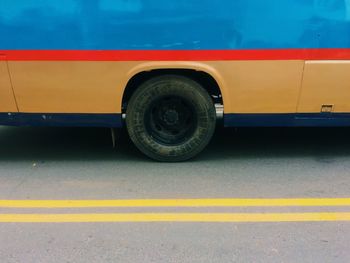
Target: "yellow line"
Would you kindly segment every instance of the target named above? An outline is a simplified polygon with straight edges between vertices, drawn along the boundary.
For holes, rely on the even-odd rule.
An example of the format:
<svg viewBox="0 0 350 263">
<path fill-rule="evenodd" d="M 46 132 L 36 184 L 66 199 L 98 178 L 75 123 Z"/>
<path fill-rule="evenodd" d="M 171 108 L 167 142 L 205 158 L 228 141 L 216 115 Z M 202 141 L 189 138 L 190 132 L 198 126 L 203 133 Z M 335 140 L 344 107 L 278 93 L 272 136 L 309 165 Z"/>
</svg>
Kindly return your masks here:
<svg viewBox="0 0 350 263">
<path fill-rule="evenodd" d="M 128 200 L 0 200 L 0 208 L 87 208 L 110 207 L 275 207 L 288 207 L 297 206 L 301 207 L 320 206 L 324 207 L 327 206 L 350 206 L 350 198 L 307 198 L 303 199 L 150 199 Z"/>
<path fill-rule="evenodd" d="M 215 222 L 219 223 L 230 222 L 304 222 L 337 221 L 350 221 L 350 213 L 265 213 L 185 213 L 120 213 L 116 214 L 0 214 L 0 223 L 74 223 L 113 222 Z"/>
</svg>

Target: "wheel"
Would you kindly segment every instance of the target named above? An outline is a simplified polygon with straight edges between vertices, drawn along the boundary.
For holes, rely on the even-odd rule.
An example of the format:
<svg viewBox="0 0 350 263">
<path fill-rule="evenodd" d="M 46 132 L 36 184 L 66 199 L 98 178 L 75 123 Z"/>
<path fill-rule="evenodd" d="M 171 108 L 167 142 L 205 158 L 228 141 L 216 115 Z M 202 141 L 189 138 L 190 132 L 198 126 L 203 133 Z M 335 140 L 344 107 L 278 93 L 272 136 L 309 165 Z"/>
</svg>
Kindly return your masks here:
<svg viewBox="0 0 350 263">
<path fill-rule="evenodd" d="M 216 113 L 214 104 L 207 91 L 202 88 L 200 84 L 188 78 L 174 75 L 165 75 L 158 77 L 152 78 L 141 85 L 132 96 L 128 104 L 126 114 L 126 123 L 128 132 L 131 139 L 138 149 L 146 155 L 151 158 L 158 161 L 170 162 L 185 161 L 195 156 L 205 148 L 211 139 L 215 129 L 216 123 Z"/>
</svg>

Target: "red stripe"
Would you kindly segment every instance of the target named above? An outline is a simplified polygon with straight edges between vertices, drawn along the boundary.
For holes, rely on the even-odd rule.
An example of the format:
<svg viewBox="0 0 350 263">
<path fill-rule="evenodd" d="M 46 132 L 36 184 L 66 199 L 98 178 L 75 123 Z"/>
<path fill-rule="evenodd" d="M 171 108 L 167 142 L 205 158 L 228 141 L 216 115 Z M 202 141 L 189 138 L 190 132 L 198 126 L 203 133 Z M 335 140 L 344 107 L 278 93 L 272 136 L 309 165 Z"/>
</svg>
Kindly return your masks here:
<svg viewBox="0 0 350 263">
<path fill-rule="evenodd" d="M 272 49 L 270 50 L 168 50 L 149 50 L 145 51 L 139 50 L 101 51 L 67 50 L 0 50 L 0 61 L 6 59 L 10 61 L 202 61 L 237 60 L 350 60 L 350 49 Z"/>
</svg>

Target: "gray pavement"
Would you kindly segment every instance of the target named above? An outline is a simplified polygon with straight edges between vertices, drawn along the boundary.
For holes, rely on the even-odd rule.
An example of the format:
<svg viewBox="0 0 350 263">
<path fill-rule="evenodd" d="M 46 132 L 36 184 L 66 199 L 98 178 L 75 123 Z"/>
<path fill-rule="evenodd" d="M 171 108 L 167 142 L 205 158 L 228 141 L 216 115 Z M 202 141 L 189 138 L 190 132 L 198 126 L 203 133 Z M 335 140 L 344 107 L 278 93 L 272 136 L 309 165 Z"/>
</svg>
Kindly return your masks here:
<svg viewBox="0 0 350 263">
<path fill-rule="evenodd" d="M 24 128 L 2 127 L 0 131 L 0 199 L 65 199 L 69 200 L 84 199 L 123 199 L 226 198 L 317 198 L 350 197 L 350 129 L 341 128 L 323 129 L 219 129 L 207 150 L 193 161 L 176 164 L 157 163 L 147 159 L 134 148 L 125 133 L 121 133 L 116 150 L 112 148 L 108 129 L 52 128 Z M 60 223 L 56 224 L 40 223 L 0 223 L 0 262 L 201 262 L 350 262 L 350 222 L 230 223 L 171 223 Z M 173 212 L 290 212 L 336 211 L 349 212 L 350 207 L 294 208 L 194 208 L 115 208 L 83 209 L 83 212 L 113 213 L 118 212 L 146 212 L 150 211 Z M 44 213 L 39 209 L 26 209 L 0 208 L 0 213 Z M 78 209 L 54 209 L 58 213 L 76 213 Z"/>
</svg>

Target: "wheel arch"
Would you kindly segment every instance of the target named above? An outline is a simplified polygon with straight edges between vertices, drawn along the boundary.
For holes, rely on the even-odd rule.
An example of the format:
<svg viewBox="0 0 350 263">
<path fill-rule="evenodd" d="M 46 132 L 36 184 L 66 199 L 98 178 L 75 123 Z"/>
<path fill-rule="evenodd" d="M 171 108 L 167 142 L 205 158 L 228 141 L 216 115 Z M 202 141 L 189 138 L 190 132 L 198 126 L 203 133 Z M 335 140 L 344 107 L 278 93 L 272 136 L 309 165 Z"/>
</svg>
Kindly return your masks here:
<svg viewBox="0 0 350 263">
<path fill-rule="evenodd" d="M 150 62 L 139 65 L 131 70 L 129 71 L 122 98 L 122 112 L 125 113 L 126 107 L 132 95 L 142 83 L 154 77 L 171 74 L 174 75 L 178 75 L 188 77 L 200 83 L 208 92 L 212 97 L 215 103 L 222 103 L 224 106 L 228 104 L 224 80 L 217 71 L 217 70 L 205 64 L 199 63 L 181 63 L 177 62 L 169 63 L 154 63 Z"/>
</svg>

